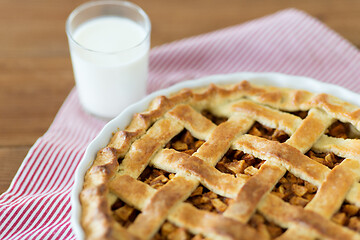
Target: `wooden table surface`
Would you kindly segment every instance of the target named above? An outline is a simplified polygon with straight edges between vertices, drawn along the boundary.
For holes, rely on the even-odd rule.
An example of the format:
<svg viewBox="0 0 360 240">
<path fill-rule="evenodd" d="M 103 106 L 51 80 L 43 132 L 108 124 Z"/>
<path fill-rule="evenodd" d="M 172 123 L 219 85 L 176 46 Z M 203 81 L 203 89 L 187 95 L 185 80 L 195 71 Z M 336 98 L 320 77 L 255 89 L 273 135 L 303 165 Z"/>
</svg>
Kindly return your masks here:
<svg viewBox="0 0 360 240">
<path fill-rule="evenodd" d="M 86 1 L 76 0 L 0 0 L 0 194 L 6 190 L 29 149 L 47 130 L 65 98 L 74 85 L 73 76 L 64 26 L 67 17 L 73 8 Z M 148 14 L 152 22 L 152 47 L 175 40 L 237 24 L 269 14 L 285 8 L 294 7 L 305 11 L 319 19 L 359 48 L 360 44 L 360 0 L 230 0 L 226 1 L 214 0 L 135 0 L 134 2 L 143 8 Z"/>
</svg>

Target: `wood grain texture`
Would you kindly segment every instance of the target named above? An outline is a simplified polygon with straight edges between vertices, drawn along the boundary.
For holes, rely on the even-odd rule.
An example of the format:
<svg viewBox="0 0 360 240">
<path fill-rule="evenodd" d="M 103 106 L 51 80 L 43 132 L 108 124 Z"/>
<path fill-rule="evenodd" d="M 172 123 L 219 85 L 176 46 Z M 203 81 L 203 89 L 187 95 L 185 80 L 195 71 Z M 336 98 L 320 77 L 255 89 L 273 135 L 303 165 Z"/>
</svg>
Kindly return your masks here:
<svg viewBox="0 0 360 240">
<path fill-rule="evenodd" d="M 0 0 L 0 170 L 0 194 L 6 190 L 30 147 L 39 137 L 45 133 L 65 98 L 74 85 L 72 70 L 65 31 L 65 21 L 70 12 L 77 6 L 86 1 L 72 0 Z M 164 43 L 241 23 L 290 7 L 301 9 L 322 21 L 356 46 L 360 48 L 360 0 L 352 0 L 230 0 L 226 1 L 212 0 L 133 0 L 136 4 L 140 5 L 148 14 L 152 22 L 152 46 L 160 45 Z"/>
</svg>

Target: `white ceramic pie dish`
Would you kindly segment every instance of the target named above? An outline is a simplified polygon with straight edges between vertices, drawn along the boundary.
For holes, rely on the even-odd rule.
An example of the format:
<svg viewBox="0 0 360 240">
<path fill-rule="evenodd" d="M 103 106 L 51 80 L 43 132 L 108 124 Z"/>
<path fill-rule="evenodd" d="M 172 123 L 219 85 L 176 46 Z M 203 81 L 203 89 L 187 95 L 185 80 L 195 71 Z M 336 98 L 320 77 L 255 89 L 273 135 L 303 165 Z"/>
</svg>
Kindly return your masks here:
<svg viewBox="0 0 360 240">
<path fill-rule="evenodd" d="M 233 74 L 221 75 L 216 75 L 205 77 L 199 79 L 182 82 L 165 89 L 160 90 L 149 95 L 140 101 L 126 108 L 122 113 L 105 125 L 105 126 L 94 140 L 89 144 L 83 157 L 75 173 L 75 181 L 71 196 L 72 211 L 71 222 L 74 233 L 77 239 L 84 239 L 84 233 L 80 224 L 81 210 L 79 196 L 82 189 L 84 176 L 87 170 L 91 165 L 98 151 L 107 145 L 113 133 L 119 129 L 124 129 L 130 122 L 134 113 L 145 111 L 150 103 L 156 96 L 165 95 L 167 96 L 184 88 L 196 88 L 205 86 L 211 83 L 220 84 L 229 84 L 239 82 L 243 80 L 247 80 L 255 84 L 283 87 L 306 90 L 317 93 L 325 93 L 330 94 L 350 103 L 360 106 L 360 95 L 339 86 L 325 83 L 306 77 L 288 75 L 277 73 L 258 73 L 242 72 Z"/>
</svg>

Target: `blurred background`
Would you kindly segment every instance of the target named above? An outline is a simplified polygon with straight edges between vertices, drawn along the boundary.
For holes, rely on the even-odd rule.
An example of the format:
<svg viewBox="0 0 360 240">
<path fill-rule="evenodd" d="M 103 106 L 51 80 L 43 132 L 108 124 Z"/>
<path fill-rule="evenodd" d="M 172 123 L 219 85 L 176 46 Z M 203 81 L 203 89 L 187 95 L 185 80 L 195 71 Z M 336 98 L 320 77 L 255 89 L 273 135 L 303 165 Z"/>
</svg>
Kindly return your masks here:
<svg viewBox="0 0 360 240">
<path fill-rule="evenodd" d="M 85 1 L 75 0 L 0 0 L 0 194 L 6 190 L 29 149 L 39 137 L 46 132 L 61 105 L 70 91 L 74 86 L 74 82 L 65 29 L 65 22 L 67 17 L 73 9 Z M 359 48 L 360 44 L 360 0 L 229 0 L 225 1 L 215 0 L 135 0 L 134 2 L 146 11 L 152 22 L 152 47 L 183 38 L 207 32 L 242 23 L 287 8 L 296 8 L 304 11 L 321 21 Z"/>
</svg>

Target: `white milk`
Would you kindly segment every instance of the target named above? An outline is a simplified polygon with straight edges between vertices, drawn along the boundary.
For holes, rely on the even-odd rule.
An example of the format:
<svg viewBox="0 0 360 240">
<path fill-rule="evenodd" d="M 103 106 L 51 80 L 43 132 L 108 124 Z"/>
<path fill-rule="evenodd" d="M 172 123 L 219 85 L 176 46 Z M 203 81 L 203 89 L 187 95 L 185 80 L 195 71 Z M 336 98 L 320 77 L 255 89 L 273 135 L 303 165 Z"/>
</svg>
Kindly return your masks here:
<svg viewBox="0 0 360 240">
<path fill-rule="evenodd" d="M 106 16 L 93 19 L 82 24 L 74 31 L 73 38 L 79 44 L 70 44 L 70 49 L 72 60 L 74 73 L 80 100 L 84 108 L 90 113 L 107 118 L 112 118 L 116 116 L 125 108 L 132 103 L 137 101 L 145 95 L 146 89 L 146 83 L 148 68 L 148 61 L 149 41 L 147 38 L 145 30 L 138 24 L 128 19 L 112 16 Z"/>
</svg>

